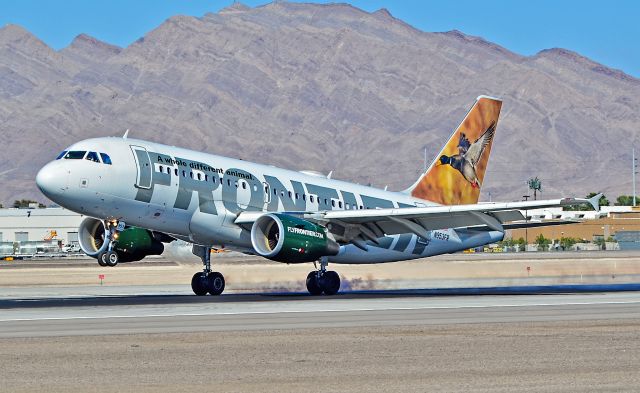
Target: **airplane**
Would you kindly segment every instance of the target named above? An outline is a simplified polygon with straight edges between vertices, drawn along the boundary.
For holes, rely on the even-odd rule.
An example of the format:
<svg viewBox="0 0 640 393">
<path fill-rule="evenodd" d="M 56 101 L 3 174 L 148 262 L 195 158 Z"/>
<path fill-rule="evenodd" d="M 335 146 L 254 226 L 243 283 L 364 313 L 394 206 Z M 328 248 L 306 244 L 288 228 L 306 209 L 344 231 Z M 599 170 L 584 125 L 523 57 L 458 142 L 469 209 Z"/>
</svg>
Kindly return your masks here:
<svg viewBox="0 0 640 393">
<path fill-rule="evenodd" d="M 163 253 L 164 243 L 179 239 L 192 244 L 192 252 L 202 260 L 203 270 L 194 274 L 190 285 L 195 295 L 220 295 L 225 287 L 224 276 L 211 268 L 211 251 L 219 249 L 233 250 L 285 263 L 314 263 L 315 268 L 306 278 L 307 291 L 313 295 L 335 295 L 341 286 L 338 272 L 326 269 L 329 264 L 372 264 L 402 261 L 461 251 L 501 241 L 507 229 L 564 224 L 568 221 L 531 222 L 522 214 L 523 210 L 583 204 L 591 204 L 597 211 L 600 194 L 590 199 L 573 198 L 501 203 L 477 203 L 498 122 L 502 100 L 480 95 L 428 169 L 406 190 L 397 193 L 339 180 L 311 171 L 294 171 L 127 137 L 106 137 L 83 140 L 70 146 L 38 172 L 35 182 L 42 193 L 57 204 L 86 216 L 79 228 L 79 244 L 84 253 L 97 259 L 101 266 L 111 266 Z"/>
</svg>

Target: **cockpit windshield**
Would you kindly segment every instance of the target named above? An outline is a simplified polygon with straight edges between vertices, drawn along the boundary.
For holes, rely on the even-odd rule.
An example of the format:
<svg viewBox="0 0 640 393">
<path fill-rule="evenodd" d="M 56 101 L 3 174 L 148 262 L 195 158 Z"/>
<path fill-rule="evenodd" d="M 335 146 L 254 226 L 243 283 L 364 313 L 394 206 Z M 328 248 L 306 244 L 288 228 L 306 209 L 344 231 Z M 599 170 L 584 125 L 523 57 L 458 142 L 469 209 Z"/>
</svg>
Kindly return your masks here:
<svg viewBox="0 0 640 393">
<path fill-rule="evenodd" d="M 100 155 L 104 164 L 111 165 L 112 165 L 112 162 L 109 156 L 105 153 L 100 153 Z"/>
<path fill-rule="evenodd" d="M 81 159 L 85 157 L 86 151 L 68 151 L 66 155 L 65 154 L 64 159 Z"/>
<path fill-rule="evenodd" d="M 103 163 L 107 165 L 113 165 L 110 156 L 105 153 L 100 152 L 88 151 L 69 151 L 65 150 L 57 156 L 56 160 L 65 159 L 74 159 L 72 160 L 84 159 L 98 163 Z"/>
<path fill-rule="evenodd" d="M 92 151 L 87 154 L 86 159 L 97 163 L 100 163 L 100 161 L 97 153 Z"/>
</svg>

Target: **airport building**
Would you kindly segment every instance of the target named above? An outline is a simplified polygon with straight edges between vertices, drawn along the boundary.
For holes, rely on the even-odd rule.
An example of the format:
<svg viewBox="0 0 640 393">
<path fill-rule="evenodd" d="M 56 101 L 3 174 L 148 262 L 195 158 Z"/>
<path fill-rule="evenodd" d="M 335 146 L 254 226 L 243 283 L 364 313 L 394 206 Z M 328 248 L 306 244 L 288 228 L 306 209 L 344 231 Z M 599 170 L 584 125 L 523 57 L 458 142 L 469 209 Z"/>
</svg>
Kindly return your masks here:
<svg viewBox="0 0 640 393">
<path fill-rule="evenodd" d="M 0 255 L 15 254 L 34 254 L 38 252 L 55 252 L 61 250 L 65 244 L 78 244 L 78 228 L 84 216 L 62 208 L 36 208 L 22 209 L 11 208 L 9 209 L 0 209 Z"/>
<path fill-rule="evenodd" d="M 640 209 L 627 206 L 603 206 L 600 212 L 592 211 L 564 211 L 560 208 L 531 210 L 525 213 L 533 220 L 546 220 L 553 219 L 576 220 L 581 222 L 573 224 L 514 230 L 508 232 L 505 237 L 514 239 L 523 238 L 529 243 L 534 243 L 536 238 L 541 234 L 547 239 L 556 240 L 563 238 L 573 238 L 587 242 L 593 242 L 599 239 L 610 240 L 612 239 L 620 243 L 620 249 L 640 249 Z"/>
</svg>

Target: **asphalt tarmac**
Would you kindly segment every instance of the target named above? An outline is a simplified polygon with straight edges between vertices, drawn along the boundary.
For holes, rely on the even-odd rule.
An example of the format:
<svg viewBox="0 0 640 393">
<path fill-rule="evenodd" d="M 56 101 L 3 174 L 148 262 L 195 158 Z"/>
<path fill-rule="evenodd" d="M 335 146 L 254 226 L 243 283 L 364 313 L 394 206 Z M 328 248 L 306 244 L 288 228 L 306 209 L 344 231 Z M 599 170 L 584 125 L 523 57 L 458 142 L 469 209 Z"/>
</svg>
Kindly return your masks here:
<svg viewBox="0 0 640 393">
<path fill-rule="evenodd" d="M 620 275 L 604 284 L 575 284 L 348 291 L 332 297 L 313 297 L 301 292 L 274 292 L 230 293 L 217 297 L 198 297 L 191 295 L 181 276 L 162 284 L 148 279 L 145 285 L 127 285 L 125 270 L 116 277 L 109 273 L 112 285 L 98 286 L 84 278 L 86 270 L 93 277 L 95 267 L 72 267 L 51 269 L 53 276 L 78 281 L 79 285 L 28 285 L 0 286 L 0 392 L 205 392 L 413 392 L 436 391 L 467 392 L 510 392 L 637 391 L 640 384 L 640 285 L 632 282 L 617 284 Z M 4 269 L 7 281 L 33 274 L 28 268 Z M 160 265 L 148 268 L 160 277 L 166 272 L 181 272 L 180 267 Z M 621 267 L 603 259 L 602 265 L 612 266 L 620 273 Z M 631 259 L 625 272 L 634 275 Z"/>
<path fill-rule="evenodd" d="M 332 297 L 312 297 L 302 294 L 272 294 L 224 295 L 216 298 L 181 295 L 160 295 L 10 299 L 0 300 L 0 392 L 176 392 L 226 391 L 231 392 L 324 392 L 521 391 L 637 391 L 640 376 L 640 293 L 632 291 L 575 294 L 473 295 L 444 296 L 420 291 L 353 292 Z"/>
<path fill-rule="evenodd" d="M 228 331 L 376 326 L 451 325 L 466 323 L 489 323 L 640 319 L 640 292 L 627 292 L 568 294 L 552 294 L 552 288 L 547 288 L 546 293 L 534 295 L 493 295 L 467 296 L 463 290 L 459 296 L 440 296 L 431 292 L 426 294 L 422 291 L 396 291 L 354 292 L 331 297 L 313 297 L 303 294 L 269 294 L 225 295 L 218 297 L 205 297 L 164 295 L 21 299 L 0 300 L 0 338 L 147 333 L 180 333 L 210 331 Z"/>
</svg>

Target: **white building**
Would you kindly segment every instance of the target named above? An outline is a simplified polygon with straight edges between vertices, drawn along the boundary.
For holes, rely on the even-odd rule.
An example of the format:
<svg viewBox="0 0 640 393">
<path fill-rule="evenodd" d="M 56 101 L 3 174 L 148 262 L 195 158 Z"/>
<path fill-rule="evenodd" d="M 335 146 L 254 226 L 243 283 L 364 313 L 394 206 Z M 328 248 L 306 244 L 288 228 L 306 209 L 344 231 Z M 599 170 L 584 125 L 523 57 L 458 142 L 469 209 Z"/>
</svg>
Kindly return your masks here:
<svg viewBox="0 0 640 393">
<path fill-rule="evenodd" d="M 62 208 L 44 208 L 40 209 L 36 208 L 22 209 L 11 208 L 7 209 L 0 209 L 0 243 L 8 243 L 19 242 L 21 243 L 50 241 L 63 244 L 73 243 L 77 243 L 78 239 L 78 228 L 84 216 Z"/>
<path fill-rule="evenodd" d="M 591 220 L 606 217 L 610 217 L 612 213 L 625 213 L 634 211 L 631 206 L 601 206 L 601 210 L 598 212 L 593 210 L 589 211 L 564 211 L 562 207 L 538 209 L 534 209 L 526 211 L 521 211 L 534 220 L 564 219 L 567 220 L 584 219 Z"/>
</svg>

